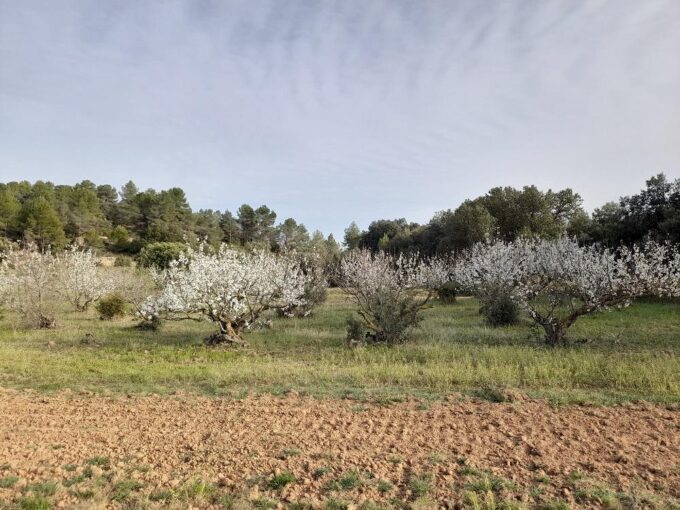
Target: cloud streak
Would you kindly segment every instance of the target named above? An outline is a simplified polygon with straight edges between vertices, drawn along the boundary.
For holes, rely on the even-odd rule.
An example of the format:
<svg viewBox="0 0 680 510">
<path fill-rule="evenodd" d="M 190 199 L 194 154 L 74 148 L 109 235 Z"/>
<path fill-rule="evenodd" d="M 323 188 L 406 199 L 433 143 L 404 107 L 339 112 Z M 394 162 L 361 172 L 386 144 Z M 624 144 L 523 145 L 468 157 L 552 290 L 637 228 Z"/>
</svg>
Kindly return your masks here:
<svg viewBox="0 0 680 510">
<path fill-rule="evenodd" d="M 646 176 L 659 171 L 680 175 L 680 3 L 671 0 L 631 1 L 444 1 L 274 0 L 131 2 L 0 0 L 0 168 L 4 179 L 48 179 L 63 183 L 85 178 L 119 185 L 130 177 L 143 186 L 184 186 L 194 207 L 235 208 L 242 202 L 267 203 L 283 215 L 302 219 L 309 227 L 338 232 L 354 218 L 364 224 L 375 218 L 403 216 L 424 222 L 437 209 L 455 207 L 462 199 L 480 194 L 493 185 L 573 186 L 591 207 L 639 188 Z"/>
</svg>

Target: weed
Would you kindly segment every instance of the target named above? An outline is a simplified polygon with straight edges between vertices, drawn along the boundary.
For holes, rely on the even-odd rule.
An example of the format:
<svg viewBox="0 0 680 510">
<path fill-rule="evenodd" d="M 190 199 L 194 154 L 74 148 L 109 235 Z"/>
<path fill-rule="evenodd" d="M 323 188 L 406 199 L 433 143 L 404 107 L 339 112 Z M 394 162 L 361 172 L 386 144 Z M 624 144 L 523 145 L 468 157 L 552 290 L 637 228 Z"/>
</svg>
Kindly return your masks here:
<svg viewBox="0 0 680 510">
<path fill-rule="evenodd" d="M 432 474 L 426 473 L 414 476 L 409 479 L 408 486 L 415 500 L 428 494 L 432 487 L 432 483 L 433 479 Z"/>
<path fill-rule="evenodd" d="M 154 502 L 163 501 L 170 501 L 173 497 L 173 492 L 166 490 L 161 490 L 153 492 L 149 495 L 149 500 Z"/>
<path fill-rule="evenodd" d="M 23 497 L 18 499 L 17 503 L 20 510 L 49 510 L 51 507 L 49 500 L 42 496 L 34 496 L 32 497 Z"/>
<path fill-rule="evenodd" d="M 350 472 L 338 480 L 338 484 L 342 490 L 350 490 L 358 487 L 362 484 L 359 474 L 355 472 Z"/>
<path fill-rule="evenodd" d="M 540 510 L 570 510 L 569 504 L 560 499 L 556 499 L 543 503 L 537 507 Z"/>
<path fill-rule="evenodd" d="M 385 494 L 393 489 L 393 485 L 388 481 L 381 479 L 380 478 L 377 483 L 376 487 L 378 491 L 379 492 L 384 495 Z"/>
<path fill-rule="evenodd" d="M 313 471 L 312 476 L 316 479 L 318 479 L 324 476 L 330 472 L 330 468 L 325 466 L 324 466 L 317 468 Z"/>
<path fill-rule="evenodd" d="M 19 477 L 13 476 L 9 476 L 1 478 L 0 479 L 0 488 L 10 488 L 14 486 L 19 479 Z"/>
<path fill-rule="evenodd" d="M 179 491 L 181 497 L 186 500 L 190 501 L 196 499 L 202 499 L 208 497 L 216 491 L 215 486 L 209 483 L 199 479 L 194 479 L 184 484 Z"/>
<path fill-rule="evenodd" d="M 257 510 L 270 510 L 276 508 L 277 502 L 268 498 L 260 498 L 252 502 L 253 507 Z"/>
<path fill-rule="evenodd" d="M 276 457 L 281 460 L 285 460 L 291 457 L 293 457 L 301 455 L 302 451 L 298 448 L 292 448 L 284 450 Z"/>
<path fill-rule="evenodd" d="M 69 492 L 78 498 L 78 499 L 85 500 L 89 500 L 94 498 L 95 494 L 96 493 L 92 490 L 88 489 L 79 489 L 77 490 L 73 490 Z"/>
<path fill-rule="evenodd" d="M 53 482 L 43 482 L 41 483 L 32 484 L 26 487 L 26 492 L 31 492 L 38 496 L 52 496 L 56 493 L 57 489 L 57 484 Z"/>
<path fill-rule="evenodd" d="M 464 465 L 461 469 L 461 474 L 464 476 L 481 476 L 482 473 L 479 470 L 472 466 L 466 465 Z"/>
<path fill-rule="evenodd" d="M 110 463 L 109 458 L 104 456 L 96 456 L 91 458 L 86 461 L 86 464 L 92 466 L 96 466 L 100 467 L 104 469 L 108 468 Z"/>
<path fill-rule="evenodd" d="M 440 453 L 435 452 L 430 454 L 429 454 L 426 459 L 428 463 L 434 465 L 444 463 L 446 460 L 446 456 Z"/>
<path fill-rule="evenodd" d="M 63 480 L 62 485 L 65 487 L 70 487 L 74 485 L 82 482 L 86 480 L 88 478 L 83 474 L 79 475 L 77 475 Z"/>
<path fill-rule="evenodd" d="M 334 498 L 329 498 L 326 502 L 324 506 L 325 510 L 348 510 L 349 504 L 343 500 L 339 500 Z"/>
<path fill-rule="evenodd" d="M 609 490 L 597 487 L 595 488 L 581 488 L 575 491 L 575 499 L 580 502 L 589 502 L 596 503 L 603 508 L 611 510 L 617 510 L 623 508 L 622 503 L 617 494 L 616 494 Z"/>
<path fill-rule="evenodd" d="M 127 500 L 131 496 L 132 492 L 139 490 L 142 486 L 142 484 L 134 480 L 125 480 L 114 484 L 113 491 L 111 496 L 111 500 L 121 502 Z"/>
<path fill-rule="evenodd" d="M 296 481 L 296 477 L 289 471 L 285 471 L 281 473 L 274 476 L 268 481 L 267 486 L 271 489 L 275 490 L 279 490 L 283 488 L 287 485 L 292 483 Z"/>
<path fill-rule="evenodd" d="M 390 508 L 371 501 L 365 501 L 359 506 L 359 510 L 390 510 Z"/>
<path fill-rule="evenodd" d="M 584 480 L 585 476 L 581 471 L 577 470 L 574 470 L 570 472 L 568 476 L 568 480 L 573 483 L 579 481 Z"/>
</svg>

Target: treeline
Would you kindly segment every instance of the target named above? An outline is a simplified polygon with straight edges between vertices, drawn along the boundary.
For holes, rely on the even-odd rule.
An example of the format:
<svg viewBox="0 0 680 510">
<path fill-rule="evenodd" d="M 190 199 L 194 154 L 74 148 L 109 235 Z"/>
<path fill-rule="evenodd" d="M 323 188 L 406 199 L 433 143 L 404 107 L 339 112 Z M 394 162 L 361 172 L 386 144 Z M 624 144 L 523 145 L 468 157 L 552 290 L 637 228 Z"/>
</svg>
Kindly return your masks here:
<svg viewBox="0 0 680 510">
<path fill-rule="evenodd" d="M 646 240 L 680 242 L 680 178 L 670 182 L 663 173 L 646 180 L 646 187 L 637 194 L 620 198 L 618 202 L 608 202 L 589 215 L 582 207 L 582 197 L 570 189 L 543 192 L 533 185 L 518 189 L 510 187 L 495 187 L 483 196 L 463 202 L 457 209 L 438 212 L 427 224 L 410 223 L 403 219 L 373 221 L 364 232 L 354 222 L 345 230 L 344 243 L 347 248 L 361 247 L 375 251 L 384 250 L 395 253 L 416 251 L 428 255 L 468 249 L 476 243 L 488 239 L 511 241 L 527 237 L 551 239 L 567 236 L 573 237 L 583 244 L 600 243 L 607 246 L 630 245 Z"/>
<path fill-rule="evenodd" d="M 212 244 L 223 242 L 235 245 L 258 246 L 276 251 L 289 249 L 335 254 L 341 250 L 331 234 L 326 238 L 319 230 L 310 234 L 303 225 L 290 218 L 276 225 L 277 214 L 265 205 L 255 208 L 244 203 L 235 214 L 208 209 L 193 212 L 182 189 L 176 188 L 160 191 L 149 189 L 141 192 L 131 180 L 119 190 L 110 185 L 97 185 L 87 180 L 72 186 L 39 181 L 33 184 L 26 181 L 0 184 L 0 234 L 11 241 L 30 241 L 42 248 L 49 246 L 56 251 L 73 242 L 118 253 L 134 255 L 150 243 L 204 240 Z"/>
<path fill-rule="evenodd" d="M 131 180 L 119 190 L 110 185 L 98 185 L 86 180 L 73 186 L 40 181 L 32 184 L 28 181 L 0 183 L 0 235 L 12 241 L 30 241 L 42 248 L 49 246 L 57 250 L 72 242 L 117 253 L 135 255 L 149 243 L 205 240 L 214 245 L 224 242 L 234 245 L 262 247 L 274 251 L 292 250 L 317 252 L 336 258 L 341 248 L 331 234 L 326 238 L 319 230 L 310 234 L 304 226 L 290 217 L 277 224 L 277 214 L 265 205 L 255 208 L 245 203 L 235 213 L 208 209 L 193 212 L 183 190 L 179 188 L 157 191 L 150 189 L 141 192 Z M 571 189 L 542 191 L 533 185 L 522 188 L 497 187 L 480 197 L 464 201 L 457 209 L 438 212 L 427 224 L 410 223 L 403 219 L 373 221 L 364 232 L 354 222 L 345 230 L 344 243 L 346 249 L 359 247 L 396 253 L 416 251 L 426 255 L 464 250 L 485 239 L 515 240 L 523 237 L 556 238 L 566 235 L 576 238 L 582 244 L 600 243 L 609 246 L 628 245 L 647 240 L 680 242 L 680 178 L 670 182 L 663 173 L 646 180 L 646 187 L 637 194 L 604 204 L 590 215 L 582 207 L 582 198 Z"/>
</svg>

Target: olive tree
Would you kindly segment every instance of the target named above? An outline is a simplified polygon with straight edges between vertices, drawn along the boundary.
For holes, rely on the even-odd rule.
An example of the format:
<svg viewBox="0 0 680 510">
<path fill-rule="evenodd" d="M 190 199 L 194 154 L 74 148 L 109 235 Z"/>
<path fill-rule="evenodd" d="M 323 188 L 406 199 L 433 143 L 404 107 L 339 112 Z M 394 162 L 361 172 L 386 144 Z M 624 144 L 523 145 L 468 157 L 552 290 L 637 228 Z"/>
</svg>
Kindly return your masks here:
<svg viewBox="0 0 680 510">
<path fill-rule="evenodd" d="M 550 345 L 565 343 L 567 330 L 582 316 L 609 309 L 626 307 L 638 296 L 680 296 L 680 256 L 677 248 L 670 245 L 650 242 L 640 247 L 607 249 L 596 246 L 579 246 L 577 242 L 567 237 L 555 240 L 519 240 L 507 243 L 478 244 L 456 263 L 453 271 L 457 282 L 464 287 L 483 291 L 489 285 L 501 285 L 510 290 L 512 297 L 545 332 L 545 341 Z"/>
<path fill-rule="evenodd" d="M 354 300 L 358 306 L 358 312 L 368 332 L 367 338 L 373 341 L 391 344 L 403 342 L 406 338 L 408 330 L 417 324 L 423 318 L 421 312 L 436 293 L 436 289 L 448 280 L 449 274 L 447 265 L 439 259 L 421 259 L 416 255 L 401 255 L 394 257 L 385 252 L 372 253 L 367 250 L 354 250 L 347 254 L 340 263 L 338 283 Z M 361 330 L 350 324 L 351 329 L 356 332 Z M 360 341 L 364 338 L 351 338 L 350 340 Z"/>
<path fill-rule="evenodd" d="M 203 244 L 196 250 L 188 246 L 178 259 L 170 261 L 167 269 L 155 272 L 154 276 L 159 289 L 158 293 L 148 299 L 141 309 L 141 316 L 148 321 L 158 318 L 170 320 L 210 320 L 220 329 L 208 339 L 209 343 L 243 343 L 241 334 L 257 320 L 265 310 L 304 305 L 305 287 L 309 278 L 291 258 L 263 251 L 251 252 L 234 249 L 223 243 L 216 252 Z"/>
</svg>

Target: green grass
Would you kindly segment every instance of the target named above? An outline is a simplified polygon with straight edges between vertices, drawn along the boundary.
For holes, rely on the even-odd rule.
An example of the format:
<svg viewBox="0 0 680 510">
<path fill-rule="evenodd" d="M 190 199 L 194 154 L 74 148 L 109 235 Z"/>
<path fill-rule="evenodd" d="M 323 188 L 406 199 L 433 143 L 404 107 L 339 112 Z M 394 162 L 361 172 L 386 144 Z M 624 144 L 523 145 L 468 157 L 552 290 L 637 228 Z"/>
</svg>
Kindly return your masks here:
<svg viewBox="0 0 680 510">
<path fill-rule="evenodd" d="M 295 482 L 296 478 L 290 471 L 285 471 L 281 473 L 276 475 L 275 475 L 268 481 L 267 486 L 271 489 L 275 490 L 279 490 L 283 488 L 287 485 Z"/>
<path fill-rule="evenodd" d="M 1 478 L 0 479 L 0 488 L 10 488 L 14 486 L 19 479 L 18 477 L 14 476 L 9 476 Z"/>
<path fill-rule="evenodd" d="M 274 328 L 248 332 L 249 348 L 239 351 L 206 348 L 201 342 L 213 329 L 209 323 L 180 322 L 167 324 L 161 332 L 137 331 L 132 320 L 98 321 L 94 311 L 84 315 L 68 314 L 60 319 L 58 329 L 50 331 L 25 330 L 14 324 L 8 313 L 0 323 L 0 386 L 37 389 L 47 391 L 64 389 L 140 393 L 171 393 L 178 390 L 215 395 L 243 396 L 244 391 L 284 393 L 290 389 L 319 396 L 342 396 L 391 403 L 406 395 L 437 397 L 454 391 L 495 396 L 493 388 L 517 388 L 533 396 L 550 398 L 556 402 L 610 403 L 640 399 L 670 403 L 680 403 L 680 303 L 641 301 L 624 310 L 582 318 L 570 331 L 570 336 L 579 342 L 570 347 L 546 348 L 528 321 L 516 326 L 498 329 L 487 327 L 477 312 L 479 306 L 474 299 L 462 299 L 451 305 L 437 304 L 427 311 L 421 326 L 413 331 L 412 342 L 395 347 L 375 346 L 351 349 L 344 342 L 344 320 L 354 308 L 339 291 L 331 290 L 329 300 L 314 316 L 303 319 L 274 319 Z M 86 333 L 92 333 L 100 344 L 93 346 L 80 343 Z"/>
</svg>

